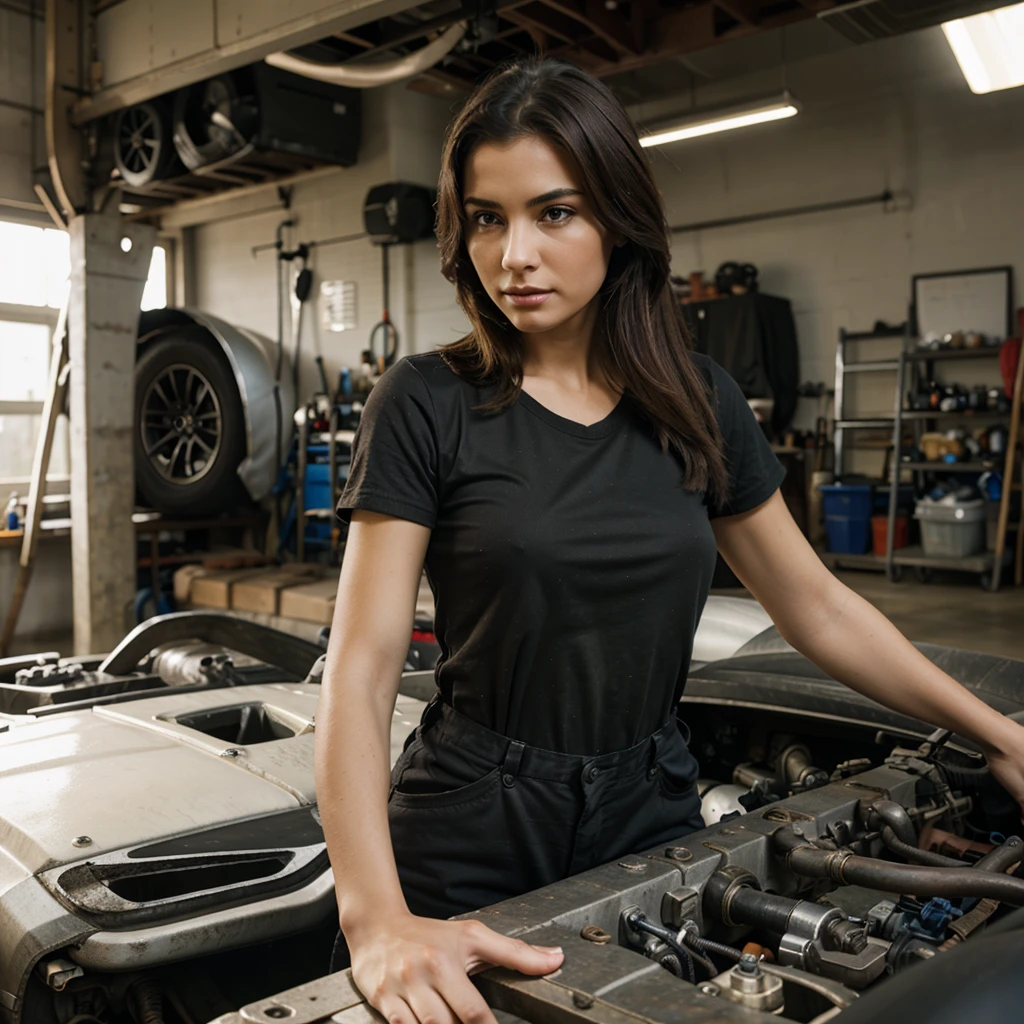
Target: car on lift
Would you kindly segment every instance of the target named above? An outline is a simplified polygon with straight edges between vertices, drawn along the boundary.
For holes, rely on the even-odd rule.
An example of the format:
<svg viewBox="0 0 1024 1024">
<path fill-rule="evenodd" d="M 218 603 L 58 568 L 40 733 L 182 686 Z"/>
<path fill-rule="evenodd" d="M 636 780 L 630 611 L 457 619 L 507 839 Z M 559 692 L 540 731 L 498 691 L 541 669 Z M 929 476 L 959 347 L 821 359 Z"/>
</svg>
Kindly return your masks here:
<svg viewBox="0 0 1024 1024">
<path fill-rule="evenodd" d="M 257 502 L 270 494 L 291 437 L 294 396 L 287 358 L 274 343 L 252 331 L 231 325 L 209 313 L 172 307 L 145 311 L 140 316 L 135 374 L 134 463 L 139 500 L 148 507 L 170 515 L 214 515 L 231 509 L 241 502 Z"/>
<path fill-rule="evenodd" d="M 837 684 L 787 645 L 756 604 L 712 597 L 699 628 L 682 707 L 701 766 L 705 829 L 472 915 L 501 931 L 567 949 L 563 969 L 547 979 L 524 979 L 496 969 L 475 978 L 493 1006 L 535 1024 L 619 1020 L 752 1022 L 772 1016 L 797 1021 L 897 1020 L 971 1020 L 978 1005 L 995 1021 L 1007 999 L 1020 997 L 1021 907 L 1019 812 L 968 741 L 882 707 Z M 332 875 L 317 812 L 311 761 L 323 647 L 230 615 L 192 612 L 161 616 L 140 625 L 107 657 L 69 659 L 52 653 L 0 661 L 0 1004 L 7 1024 L 187 1024 L 368 1019 L 347 972 L 327 974 L 337 920 Z M 921 644 L 922 652 L 1004 714 L 1024 716 L 1024 662 Z M 435 688 L 433 670 L 409 657 L 391 730 L 393 759 Z"/>
</svg>

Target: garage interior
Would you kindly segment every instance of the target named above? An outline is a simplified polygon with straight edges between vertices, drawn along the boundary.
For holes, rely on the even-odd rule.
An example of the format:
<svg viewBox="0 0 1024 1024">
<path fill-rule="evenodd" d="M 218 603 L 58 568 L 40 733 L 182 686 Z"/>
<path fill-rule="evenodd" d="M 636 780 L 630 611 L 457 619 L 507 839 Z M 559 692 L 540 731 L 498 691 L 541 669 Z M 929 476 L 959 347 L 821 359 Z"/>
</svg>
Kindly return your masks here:
<svg viewBox="0 0 1024 1024">
<path fill-rule="evenodd" d="M 1022 277 L 1024 273 L 1024 4 L 966 0 L 181 0 L 0 0 L 0 501 L 0 736 L 16 737 L 19 715 L 47 716 L 59 703 L 121 692 L 99 678 L 148 666 L 188 692 L 257 681 L 270 627 L 293 638 L 278 651 L 290 679 L 308 681 L 306 659 L 325 648 L 346 539 L 334 511 L 367 395 L 394 362 L 461 338 L 470 327 L 439 267 L 433 211 L 445 129 L 476 84 L 501 61 L 535 52 L 561 56 L 603 80 L 624 103 L 646 145 L 672 234 L 672 286 L 698 350 L 717 360 L 738 382 L 787 472 L 782 492 L 798 526 L 833 573 L 882 611 L 912 641 L 991 657 L 977 678 L 1019 680 L 1024 610 Z M 34 1018 L 0 966 L 0 1019 L 43 1024 L 163 1023 L 139 992 L 97 1005 L 66 1000 Z M 242 746 L 313 733 L 309 708 L 223 718 L 213 692 L 181 726 Z M 437 654 L 432 593 L 424 578 L 405 668 L 426 699 Z M 90 970 L 115 970 L 125 947 L 94 945 L 88 955 L 31 966 L 55 994 Z M 250 658 L 232 659 L 219 616 L 244 621 Z M 711 594 L 754 603 L 720 558 Z M 203 1024 L 194 1006 L 239 1009 L 194 993 L 168 1019 Z M 139 895 L 116 864 L 95 890 Z M 269 1003 L 264 1016 L 229 1017 L 232 1024 L 298 1016 L 292 1007 Z M 38 922 L 40 959 L 69 943 Z M 423 705 L 403 691 L 396 716 L 411 728 Z M 207 614 L 200 637 L 173 617 L 180 612 Z M 269 971 L 261 998 L 299 976 Z M 218 964 L 245 968 L 242 940 Z M 176 663 L 166 644 L 196 641 Z M 11 921 L 0 883 L 0 933 Z M 45 786 L 71 785 L 55 768 Z M 94 842 L 76 829 L 76 850 Z"/>
<path fill-rule="evenodd" d="M 12 0 L 0 9 L 4 36 L 2 212 L 4 287 L 0 309 L 7 374 L 0 410 L 6 519 L 0 541 L 5 654 L 51 648 L 66 654 L 109 650 L 134 622 L 190 603 L 193 578 L 304 563 L 313 626 L 330 622 L 330 582 L 343 546 L 328 512 L 344 480 L 349 442 L 379 360 L 428 351 L 468 330 L 437 265 L 430 211 L 444 128 L 474 83 L 501 59 L 535 50 L 568 57 L 609 83 L 645 132 L 793 98 L 798 116 L 702 135 L 648 148 L 673 235 L 673 282 L 698 342 L 740 379 L 788 471 L 785 494 L 801 527 L 848 585 L 871 596 L 913 640 L 952 639 L 992 653 L 1016 654 L 1020 496 L 1012 375 L 1000 377 L 999 342 L 1018 334 L 1014 272 L 1021 260 L 1021 209 L 1013 194 L 1021 148 L 1019 88 L 975 94 L 940 26 L 994 5 L 797 2 L 554 4 L 306 5 L 286 17 L 274 4 L 190 4 L 183 15 L 129 1 L 55 6 Z M 177 380 L 226 433 L 209 468 L 206 433 L 146 432 L 138 418 L 166 412 L 160 390 L 176 384 L 169 366 L 192 353 L 216 379 Z M 972 522 L 919 520 L 915 501 L 959 489 Z M 312 63 L 391 84 L 348 87 L 294 74 Z M 73 366 L 54 410 L 52 350 L 64 328 Z M 240 359 L 260 357 L 266 361 L 242 398 L 230 384 Z M 281 571 L 259 607 L 280 611 Z M 931 358 L 917 335 L 959 348 Z M 764 326 L 737 337 L 745 306 Z M 971 309 L 941 318 L 954 293 Z M 213 606 L 231 607 L 226 581 Z M 902 484 L 889 502 L 895 463 Z M 282 465 L 269 452 L 279 437 Z"/>
</svg>

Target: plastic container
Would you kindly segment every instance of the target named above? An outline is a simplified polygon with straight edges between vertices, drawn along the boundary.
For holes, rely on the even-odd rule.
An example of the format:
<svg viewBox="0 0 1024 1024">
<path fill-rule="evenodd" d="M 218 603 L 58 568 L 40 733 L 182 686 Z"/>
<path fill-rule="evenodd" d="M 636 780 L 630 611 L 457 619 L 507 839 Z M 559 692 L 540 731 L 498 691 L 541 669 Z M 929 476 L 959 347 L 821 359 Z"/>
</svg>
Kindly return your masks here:
<svg viewBox="0 0 1024 1024">
<path fill-rule="evenodd" d="M 885 556 L 887 552 L 886 548 L 888 535 L 888 515 L 876 515 L 871 518 L 874 555 Z M 907 547 L 909 531 L 909 517 L 905 515 L 898 515 L 895 524 L 894 550 Z"/>
<path fill-rule="evenodd" d="M 915 518 L 920 522 L 922 545 L 926 557 L 961 558 L 976 554 L 985 549 L 987 510 L 985 500 L 978 499 L 953 505 L 943 505 L 921 501 L 916 504 Z"/>
<path fill-rule="evenodd" d="M 832 553 L 855 554 L 867 553 L 871 545 L 872 486 L 868 484 L 846 485 L 842 484 L 820 485 L 819 489 L 822 493 L 828 548 Z"/>
</svg>

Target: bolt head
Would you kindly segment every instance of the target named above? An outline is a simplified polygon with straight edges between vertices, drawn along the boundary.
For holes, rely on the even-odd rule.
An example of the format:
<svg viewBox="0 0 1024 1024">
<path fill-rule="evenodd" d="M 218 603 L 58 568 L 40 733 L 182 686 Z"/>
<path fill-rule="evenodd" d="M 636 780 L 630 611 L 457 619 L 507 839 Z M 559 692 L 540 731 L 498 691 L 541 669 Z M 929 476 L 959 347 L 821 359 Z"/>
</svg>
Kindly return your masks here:
<svg viewBox="0 0 1024 1024">
<path fill-rule="evenodd" d="M 237 758 L 242 752 L 239 748 L 230 747 L 223 750 L 220 756 L 230 758 Z"/>
<path fill-rule="evenodd" d="M 72 845 L 79 848 L 86 847 L 92 844 L 93 842 L 92 838 L 86 835 L 82 835 L 73 838 Z"/>
</svg>

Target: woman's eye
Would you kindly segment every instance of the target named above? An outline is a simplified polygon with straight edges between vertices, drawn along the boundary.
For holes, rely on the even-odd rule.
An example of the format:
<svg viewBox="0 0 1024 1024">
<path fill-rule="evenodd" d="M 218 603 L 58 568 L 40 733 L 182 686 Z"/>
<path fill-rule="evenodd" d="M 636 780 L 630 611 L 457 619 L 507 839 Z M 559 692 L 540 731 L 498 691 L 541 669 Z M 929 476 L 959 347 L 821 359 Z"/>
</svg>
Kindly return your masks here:
<svg viewBox="0 0 1024 1024">
<path fill-rule="evenodd" d="M 565 216 L 560 217 L 556 220 L 550 221 L 553 223 L 563 223 L 572 217 L 575 212 L 572 208 L 564 207 L 552 207 L 545 211 L 545 214 L 554 214 L 552 213 L 564 214 Z"/>
<path fill-rule="evenodd" d="M 473 218 L 476 223 L 486 227 L 491 225 L 488 223 L 481 222 L 479 218 L 484 217 L 493 217 L 495 214 L 485 211 L 481 211 L 474 214 Z"/>
</svg>

